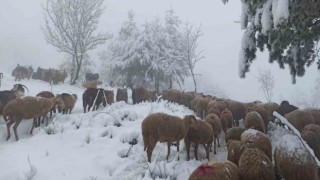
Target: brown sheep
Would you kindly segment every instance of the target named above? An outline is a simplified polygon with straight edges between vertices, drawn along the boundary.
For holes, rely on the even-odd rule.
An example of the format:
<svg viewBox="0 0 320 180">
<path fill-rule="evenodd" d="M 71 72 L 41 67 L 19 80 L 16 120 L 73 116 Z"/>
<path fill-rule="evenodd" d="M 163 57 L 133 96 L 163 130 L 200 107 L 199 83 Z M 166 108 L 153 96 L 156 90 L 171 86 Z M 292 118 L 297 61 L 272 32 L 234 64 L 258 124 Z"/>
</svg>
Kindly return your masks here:
<svg viewBox="0 0 320 180">
<path fill-rule="evenodd" d="M 225 141 L 228 142 L 230 140 L 236 140 L 240 141 L 241 139 L 241 137 L 242 133 L 247 129 L 240 127 L 234 127 L 229 129 L 228 129 L 225 136 Z"/>
<path fill-rule="evenodd" d="M 168 101 L 176 103 L 181 104 L 182 93 L 178 90 L 174 89 L 165 89 L 167 90 L 163 90 L 162 94 L 162 98 L 165 100 L 169 100 Z"/>
<path fill-rule="evenodd" d="M 278 174 L 285 179 L 290 180 L 303 180 L 301 179 L 310 180 L 317 180 L 319 179 L 317 167 L 316 163 L 307 150 L 302 144 L 296 136 L 292 135 L 284 135 L 278 141 L 274 151 L 274 155 L 275 167 L 277 174 Z"/>
<path fill-rule="evenodd" d="M 246 129 L 252 128 L 260 131 L 264 133 L 266 132 L 265 125 L 263 120 L 261 116 L 258 112 L 254 111 L 252 111 L 248 113 L 245 118 L 245 124 L 244 124 Z"/>
<path fill-rule="evenodd" d="M 196 112 L 197 111 L 197 107 L 198 103 L 202 97 L 200 94 L 195 94 L 193 98 L 190 103 L 191 109 Z"/>
<path fill-rule="evenodd" d="M 218 143 L 218 147 L 220 147 L 219 136 L 219 135 L 221 132 L 222 127 L 221 126 L 221 122 L 219 117 L 215 114 L 211 113 L 212 114 L 209 114 L 203 119 L 211 125 L 213 129 L 214 143 L 214 154 L 216 154 L 216 142 Z"/>
<path fill-rule="evenodd" d="M 190 144 L 193 143 L 194 143 L 194 149 L 195 159 L 198 160 L 198 156 L 197 153 L 199 145 L 199 144 L 203 144 L 205 148 L 206 152 L 206 156 L 209 161 L 209 150 L 211 143 L 212 145 L 213 137 L 213 130 L 211 125 L 205 121 L 196 121 L 191 124 L 190 124 L 188 132 L 185 137 L 184 140 L 186 148 L 187 154 L 187 160 L 190 160 Z"/>
<path fill-rule="evenodd" d="M 270 119 L 273 117 L 273 112 L 277 110 L 279 108 L 279 104 L 272 102 L 267 102 L 269 103 L 264 103 L 258 104 L 255 106 L 264 108 L 267 112 Z"/>
<path fill-rule="evenodd" d="M 315 124 L 320 126 L 320 110 L 311 108 L 307 109 L 304 109 L 309 112 L 310 112 L 314 119 Z"/>
<path fill-rule="evenodd" d="M 303 129 L 301 133 L 301 136 L 306 142 L 309 146 L 314 152 L 315 156 L 319 159 L 320 159 L 320 126 L 313 124 L 307 124 Z"/>
<path fill-rule="evenodd" d="M 255 144 L 256 148 L 264 152 L 271 162 L 272 160 L 272 147 L 271 142 L 267 135 L 257 130 L 253 129 L 249 129 L 245 131 L 244 131 L 241 136 L 241 141 L 246 142 L 251 142 Z"/>
<path fill-rule="evenodd" d="M 217 105 L 217 101 L 215 100 L 210 100 L 207 105 L 207 111 L 208 115 L 210 113 L 214 113 L 218 115 L 219 117 L 221 112 L 218 106 Z"/>
<path fill-rule="evenodd" d="M 197 106 L 196 110 L 197 114 L 200 118 L 204 118 L 207 114 L 207 106 L 210 100 L 210 98 L 206 97 L 205 98 L 201 97 L 198 102 L 196 106 Z"/>
<path fill-rule="evenodd" d="M 58 96 L 62 99 L 64 103 L 64 107 L 58 106 L 58 110 L 63 114 L 67 114 L 67 113 L 71 114 L 71 112 L 73 109 L 77 100 L 77 96 L 75 94 L 63 93 L 61 94 L 56 95 Z"/>
<path fill-rule="evenodd" d="M 118 88 L 117 91 L 116 98 L 116 102 L 123 101 L 127 103 L 128 101 L 128 94 L 126 89 L 122 89 Z"/>
<path fill-rule="evenodd" d="M 228 160 L 236 164 L 237 166 L 239 161 L 239 160 L 242 153 L 243 153 L 244 147 L 245 142 L 236 140 L 228 140 L 227 147 L 227 152 L 228 152 L 227 156 L 227 160 Z"/>
<path fill-rule="evenodd" d="M 212 161 L 201 164 L 198 168 L 197 168 L 193 171 L 189 178 L 189 180 L 240 180 L 240 176 L 238 167 L 233 163 L 229 161 Z"/>
<path fill-rule="evenodd" d="M 225 109 L 221 112 L 220 117 L 222 128 L 222 129 L 226 135 L 227 130 L 231 128 L 232 128 L 233 118 L 232 112 L 230 110 L 226 109 Z"/>
<path fill-rule="evenodd" d="M 7 136 L 6 140 L 10 140 L 10 126 L 14 123 L 16 124 L 13 126 L 15 137 L 18 142 L 19 139 L 17 133 L 17 128 L 20 123 L 23 119 L 29 119 L 43 116 L 48 120 L 47 114 L 54 106 L 59 105 L 63 106 L 63 102 L 61 98 L 57 96 L 49 99 L 40 97 L 25 96 L 13 100 L 8 103 L 5 107 L 3 113 L 3 117 L 6 122 L 7 126 Z M 30 131 L 30 134 L 32 134 L 33 128 L 33 124 L 32 127 Z"/>
<path fill-rule="evenodd" d="M 98 82 L 96 81 L 98 80 L 93 80 L 91 81 L 86 81 L 82 83 L 82 86 L 87 89 L 89 88 L 93 88 L 97 89 Z"/>
<path fill-rule="evenodd" d="M 141 126 L 144 144 L 144 151 L 147 151 L 148 162 L 151 162 L 151 156 L 156 144 L 158 141 L 163 142 L 167 142 L 168 146 L 168 150 L 167 159 L 168 160 L 170 153 L 170 147 L 173 141 L 177 143 L 177 151 L 179 151 L 179 146 L 180 140 L 186 136 L 188 130 L 191 123 L 196 121 L 196 119 L 193 115 L 185 116 L 183 120 L 181 118 L 162 113 L 156 113 L 148 116 L 144 119 Z"/>
<path fill-rule="evenodd" d="M 54 94 L 48 91 L 43 91 L 39 92 L 36 96 L 38 97 L 51 98 L 55 96 Z M 55 113 L 56 113 L 56 107 L 53 107 L 50 111 L 50 119 L 52 118 L 52 114 Z M 40 125 L 40 118 L 42 117 L 38 117 L 38 120 L 36 124 L 35 123 L 35 127 L 41 126 Z M 44 116 L 42 122 L 42 124 L 44 120 Z"/>
<path fill-rule="evenodd" d="M 191 92 L 182 92 L 181 99 L 181 104 L 186 106 L 187 107 L 191 109 L 191 102 L 194 96 L 195 95 Z"/>
<path fill-rule="evenodd" d="M 260 114 L 265 125 L 265 129 L 269 128 L 268 127 L 269 122 L 272 116 L 269 116 L 268 112 L 264 107 L 260 106 L 254 106 L 252 107 L 251 107 L 247 109 L 247 113 L 252 112 L 250 111 L 255 111 L 259 113 Z"/>
<path fill-rule="evenodd" d="M 15 81 L 20 81 L 20 80 L 25 78 L 30 79 L 30 76 L 31 78 L 33 72 L 33 68 L 31 67 L 21 66 L 18 64 L 14 70 L 12 72 L 12 76 L 16 77 L 15 78 Z"/>
<path fill-rule="evenodd" d="M 246 108 L 245 104 L 237 101 L 229 100 L 227 102 L 226 100 L 227 106 L 227 108 L 232 112 L 234 120 L 234 126 L 239 126 L 239 120 L 244 119 L 246 115 Z"/>
<path fill-rule="evenodd" d="M 297 109 L 285 115 L 285 117 L 300 133 L 304 127 L 308 124 L 314 124 L 314 120 L 313 117 L 310 112 L 303 110 Z"/>
<path fill-rule="evenodd" d="M 266 156 L 264 152 L 256 148 L 250 143 L 248 144 L 244 144 L 245 148 L 239 159 L 239 170 L 241 178 L 247 180 L 275 180 L 276 176 L 275 177 L 274 167 L 272 163 L 268 157 Z"/>
<path fill-rule="evenodd" d="M 142 103 L 140 102 L 147 101 L 155 101 L 156 99 L 156 92 L 149 91 L 145 88 L 141 86 L 140 87 L 134 88 L 132 91 L 132 98 L 133 104 Z"/>
<path fill-rule="evenodd" d="M 107 104 L 108 104 L 110 105 L 114 103 L 114 92 L 111 90 L 104 90 L 104 92 L 106 99 Z"/>
</svg>

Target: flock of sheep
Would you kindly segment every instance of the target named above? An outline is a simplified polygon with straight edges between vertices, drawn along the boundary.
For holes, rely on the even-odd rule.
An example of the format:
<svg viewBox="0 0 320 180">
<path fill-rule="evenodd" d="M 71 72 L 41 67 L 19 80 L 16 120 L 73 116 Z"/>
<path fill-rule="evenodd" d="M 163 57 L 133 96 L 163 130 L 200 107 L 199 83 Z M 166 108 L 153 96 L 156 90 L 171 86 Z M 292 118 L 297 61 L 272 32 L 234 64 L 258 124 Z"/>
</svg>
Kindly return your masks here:
<svg viewBox="0 0 320 180">
<path fill-rule="evenodd" d="M 203 120 L 199 120 L 193 115 L 188 115 L 183 118 L 162 113 L 151 114 L 144 119 L 141 125 L 144 145 L 144 149 L 147 153 L 148 162 L 152 161 L 152 153 L 158 141 L 168 143 L 167 159 L 169 158 L 171 145 L 175 142 L 179 152 L 179 143 L 183 138 L 187 153 L 187 160 L 190 160 L 190 148 L 193 147 L 195 160 L 198 160 L 198 149 L 203 145 L 208 161 L 212 151 L 216 154 L 216 146 L 220 147 L 219 136 L 224 131 L 228 152 L 227 160 L 223 161 L 208 162 L 201 165 L 191 174 L 190 179 L 214 179 L 225 180 L 230 179 L 234 180 L 243 179 L 249 180 L 264 179 L 268 180 L 279 178 L 294 180 L 305 179 L 311 180 L 319 179 L 317 165 L 312 157 L 299 156 L 290 152 L 289 137 L 280 139 L 277 147 L 272 147 L 270 138 L 266 135 L 270 121 L 274 121 L 273 112 L 275 111 L 286 117 L 291 124 L 300 132 L 302 137 L 314 151 L 316 157 L 320 159 L 320 111 L 316 109 L 299 109 L 285 101 L 280 104 L 274 103 L 264 103 L 257 101 L 246 103 L 233 100 L 220 98 L 193 92 L 183 92 L 173 89 L 164 90 L 160 93 L 148 90 L 143 87 L 137 87 L 132 90 L 133 105 L 145 101 L 157 101 L 159 98 L 185 106 L 191 109 Z M 64 93 L 55 95 L 48 91 L 39 92 L 35 97 L 29 96 L 24 96 L 26 86 L 17 83 L 11 90 L 0 91 L 0 114 L 2 114 L 7 126 L 7 136 L 6 140 L 10 140 L 10 126 L 14 124 L 13 128 L 16 140 L 18 140 L 17 128 L 23 119 L 35 119 L 30 132 L 32 133 L 33 128 L 40 125 L 41 118 L 48 120 L 48 115 L 50 111 L 50 119 L 55 109 L 64 114 L 71 113 L 78 98 L 75 94 Z M 101 104 L 105 106 L 114 103 L 114 100 L 128 102 L 128 94 L 126 89 L 122 88 L 117 89 L 116 98 L 113 91 L 100 88 L 90 88 L 85 90 L 82 96 L 84 113 L 91 110 L 97 110 Z M 294 145 L 295 151 L 307 152 L 304 146 Z M 245 127 L 239 127 L 239 122 L 243 118 Z"/>
<path fill-rule="evenodd" d="M 259 179 L 270 180 L 278 179 L 299 180 L 306 179 L 311 180 L 315 180 L 319 179 L 317 163 L 309 153 L 305 147 L 298 143 L 292 143 L 294 135 L 287 135 L 281 138 L 274 148 L 274 153 L 270 138 L 266 135 L 270 121 L 276 121 L 272 114 L 274 110 L 281 115 L 286 117 L 291 124 L 300 132 L 302 137 L 313 150 L 317 158 L 320 158 L 320 111 L 316 109 L 299 109 L 288 102 L 284 101 L 279 105 L 276 103 L 262 103 L 258 101 L 246 103 L 204 95 L 192 92 L 182 92 L 173 89 L 165 90 L 161 93 L 163 99 L 189 107 L 196 112 L 196 114 L 204 120 L 197 120 L 194 115 L 188 115 L 182 118 L 162 113 L 151 114 L 144 119 L 141 126 L 144 144 L 144 149 L 147 153 L 148 161 L 151 162 L 153 151 L 157 142 L 168 142 L 168 147 L 167 160 L 170 155 L 170 148 L 172 143 L 176 142 L 178 152 L 180 140 L 184 139 L 187 155 L 187 160 L 189 160 L 190 147 L 193 143 L 195 159 L 198 159 L 198 149 L 202 143 L 206 153 L 206 157 L 209 161 L 210 154 L 213 145 L 215 155 L 216 151 L 216 145 L 220 146 L 219 141 L 219 134 L 224 131 L 228 151 L 227 160 L 223 161 L 210 161 L 199 166 L 191 175 L 189 179 L 196 180 L 201 179 L 238 180 L 242 179 L 249 180 L 255 180 Z M 154 99 L 153 92 L 141 88 L 134 89 L 132 98 L 144 101 Z M 240 118 L 244 120 L 244 128 L 238 127 Z"/>
</svg>

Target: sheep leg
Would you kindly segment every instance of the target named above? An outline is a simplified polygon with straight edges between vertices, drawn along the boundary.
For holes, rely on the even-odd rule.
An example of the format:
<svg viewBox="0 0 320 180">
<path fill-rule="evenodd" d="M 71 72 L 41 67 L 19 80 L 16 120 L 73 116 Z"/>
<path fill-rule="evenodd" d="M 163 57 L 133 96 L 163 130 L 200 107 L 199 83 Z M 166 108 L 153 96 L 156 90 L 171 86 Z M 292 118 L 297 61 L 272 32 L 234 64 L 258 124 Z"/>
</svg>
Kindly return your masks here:
<svg viewBox="0 0 320 180">
<path fill-rule="evenodd" d="M 205 148 L 206 152 L 206 155 L 209 162 L 209 151 L 210 143 L 208 143 L 207 146 L 204 144 L 203 144 Z"/>
<path fill-rule="evenodd" d="M 17 120 L 13 127 L 14 132 L 16 140 L 17 142 L 19 139 L 17 133 L 17 128 L 20 123 L 21 123 L 22 119 L 18 120 Z"/>
<path fill-rule="evenodd" d="M 166 158 L 168 162 L 168 159 L 170 155 L 171 146 L 171 142 L 169 141 L 167 144 L 167 150 L 168 148 L 167 154 L 167 158 Z"/>
<path fill-rule="evenodd" d="M 44 118 L 42 119 L 46 118 L 46 126 L 48 126 L 48 121 L 49 119 L 47 115 L 46 115 L 42 117 Z"/>
<path fill-rule="evenodd" d="M 216 154 L 216 138 L 214 138 L 214 154 Z"/>
<path fill-rule="evenodd" d="M 197 153 L 199 144 L 199 142 L 198 144 L 196 141 L 194 150 L 195 158 L 197 161 L 198 159 Z"/>
<path fill-rule="evenodd" d="M 187 153 L 187 159 L 189 162 L 190 158 L 190 142 L 186 141 L 185 140 L 185 145 Z"/>
<path fill-rule="evenodd" d="M 149 137 L 149 142 L 147 148 L 147 150 L 148 162 L 151 163 L 151 159 L 152 153 L 158 140 L 152 137 Z"/>
<path fill-rule="evenodd" d="M 180 141 L 178 141 L 176 142 L 177 146 L 177 151 L 179 154 L 179 147 Z M 178 161 L 179 159 L 179 155 L 177 159 Z"/>
<path fill-rule="evenodd" d="M 219 136 L 215 137 L 218 143 L 218 147 L 221 147 L 219 141 L 219 137 L 217 137 Z"/>
<path fill-rule="evenodd" d="M 8 141 L 9 140 L 11 135 L 10 134 L 10 126 L 15 122 L 11 120 L 7 123 L 7 136 L 6 141 Z"/>
</svg>

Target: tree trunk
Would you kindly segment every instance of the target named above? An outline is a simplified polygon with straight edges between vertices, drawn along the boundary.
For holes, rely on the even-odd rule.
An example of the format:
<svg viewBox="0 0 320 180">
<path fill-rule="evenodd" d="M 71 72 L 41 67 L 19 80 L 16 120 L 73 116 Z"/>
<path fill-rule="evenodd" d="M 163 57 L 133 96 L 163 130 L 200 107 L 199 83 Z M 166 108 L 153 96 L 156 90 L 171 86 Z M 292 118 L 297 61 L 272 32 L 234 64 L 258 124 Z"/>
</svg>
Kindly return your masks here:
<svg viewBox="0 0 320 180">
<path fill-rule="evenodd" d="M 172 89 L 173 84 L 172 79 L 172 77 L 170 77 L 169 82 L 169 89 Z"/>
<path fill-rule="evenodd" d="M 197 92 L 197 86 L 194 73 L 192 69 L 191 68 L 191 72 L 193 80 L 195 87 L 195 92 Z"/>
<path fill-rule="evenodd" d="M 75 69 L 76 69 L 74 76 L 74 77 L 70 83 L 72 85 L 76 84 L 77 79 L 78 80 L 81 67 L 82 63 L 83 56 L 81 55 L 78 60 L 78 57 L 75 57 L 76 61 L 76 65 Z"/>
<path fill-rule="evenodd" d="M 158 92 L 159 92 L 159 76 L 156 72 L 155 74 L 155 91 Z"/>
</svg>

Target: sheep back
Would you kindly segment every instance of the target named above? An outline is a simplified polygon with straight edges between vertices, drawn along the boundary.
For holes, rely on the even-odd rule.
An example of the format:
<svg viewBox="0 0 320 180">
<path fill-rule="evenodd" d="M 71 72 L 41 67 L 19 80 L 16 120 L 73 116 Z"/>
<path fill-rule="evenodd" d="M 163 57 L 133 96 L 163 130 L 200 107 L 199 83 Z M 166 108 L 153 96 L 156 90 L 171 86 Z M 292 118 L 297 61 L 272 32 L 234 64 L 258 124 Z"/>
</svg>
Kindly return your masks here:
<svg viewBox="0 0 320 180">
<path fill-rule="evenodd" d="M 315 123 L 315 124 L 320 126 L 320 110 L 311 108 L 305 110 L 309 112 L 310 112 L 314 119 Z"/>
<path fill-rule="evenodd" d="M 261 116 L 258 112 L 254 111 L 252 111 L 248 113 L 245 118 L 245 122 L 244 124 L 246 129 L 251 128 L 258 130 L 264 133 L 266 132 L 266 130 L 264 122 Z"/>
<path fill-rule="evenodd" d="M 262 151 L 266 154 L 270 161 L 272 161 L 272 147 L 271 142 L 267 135 L 257 130 L 253 129 L 249 129 L 245 131 L 244 131 L 241 136 L 241 141 L 246 142 L 253 142 L 258 149 Z"/>
<path fill-rule="evenodd" d="M 243 147 L 245 143 L 242 141 L 233 140 L 229 140 L 227 143 L 227 152 L 228 152 L 227 156 L 227 160 L 228 160 L 236 164 L 237 166 L 239 161 L 239 160 L 242 153 L 244 149 Z"/>
<path fill-rule="evenodd" d="M 239 169 L 240 175 L 242 179 L 251 180 L 263 179 L 264 180 L 275 180 L 275 176 L 274 167 L 272 163 L 269 158 L 265 155 L 265 153 L 258 149 L 249 147 L 250 148 L 245 148 L 244 152 L 241 155 L 239 161 Z"/>
<path fill-rule="evenodd" d="M 211 113 L 207 115 L 204 120 L 209 123 L 212 127 L 213 129 L 214 137 L 218 137 L 218 136 L 221 132 L 221 123 L 220 119 L 216 114 L 212 113 Z"/>
<path fill-rule="evenodd" d="M 227 143 L 229 140 L 236 140 L 240 141 L 241 139 L 241 134 L 247 129 L 240 127 L 233 127 L 229 129 L 228 129 L 226 133 L 225 138 L 225 139 Z"/>
<path fill-rule="evenodd" d="M 303 129 L 301 133 L 301 136 L 306 142 L 309 146 L 314 152 L 315 156 L 319 159 L 320 159 L 320 126 L 313 124 L 307 124 Z"/>
<path fill-rule="evenodd" d="M 233 163 L 229 161 L 211 161 L 202 164 L 193 171 L 189 178 L 189 180 L 240 180 L 240 176 L 238 167 Z"/>
<path fill-rule="evenodd" d="M 221 112 L 220 117 L 222 128 L 224 132 L 225 134 L 227 130 L 231 128 L 232 128 L 233 118 L 232 112 L 230 110 L 226 109 L 225 109 Z"/>
<path fill-rule="evenodd" d="M 227 104 L 228 106 L 227 108 L 232 112 L 235 123 L 235 126 L 239 126 L 239 120 L 244 119 L 246 114 L 246 108 L 245 104 L 237 101 L 230 100 L 229 99 Z"/>
<path fill-rule="evenodd" d="M 304 127 L 308 124 L 314 124 L 314 120 L 313 117 L 310 112 L 303 110 L 301 110 L 297 109 L 285 115 L 285 117 L 300 133 Z"/>
<path fill-rule="evenodd" d="M 318 180 L 319 178 L 316 164 L 314 160 L 309 153 L 296 136 L 292 135 L 283 135 L 278 141 L 275 148 L 274 153 L 275 168 L 277 173 L 285 179 L 292 180 L 299 180 L 303 179 L 314 180 Z"/>
</svg>

